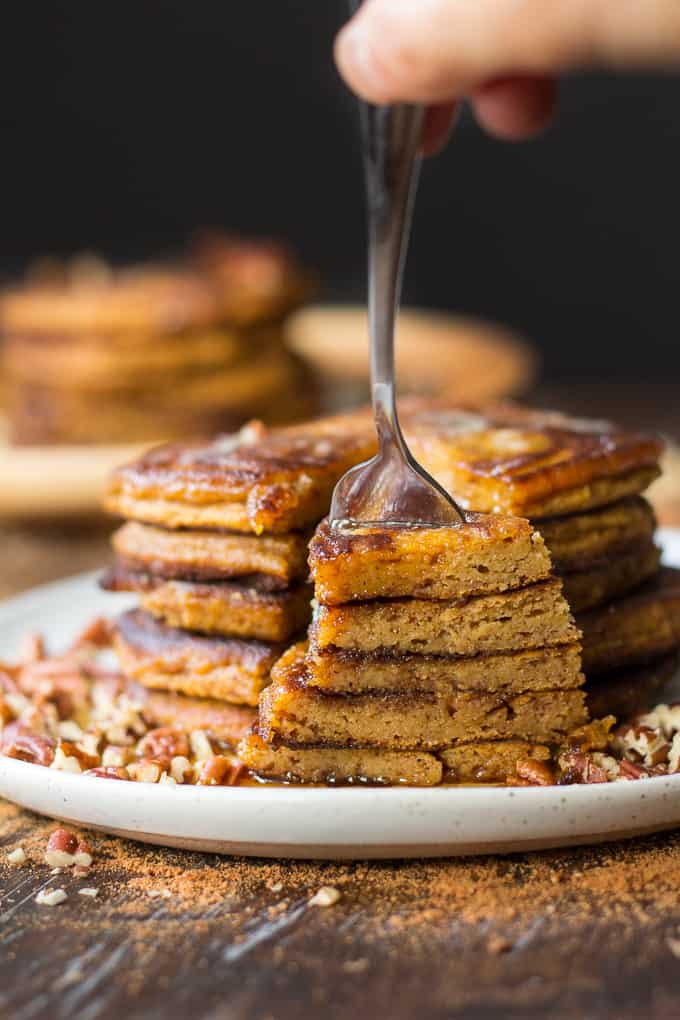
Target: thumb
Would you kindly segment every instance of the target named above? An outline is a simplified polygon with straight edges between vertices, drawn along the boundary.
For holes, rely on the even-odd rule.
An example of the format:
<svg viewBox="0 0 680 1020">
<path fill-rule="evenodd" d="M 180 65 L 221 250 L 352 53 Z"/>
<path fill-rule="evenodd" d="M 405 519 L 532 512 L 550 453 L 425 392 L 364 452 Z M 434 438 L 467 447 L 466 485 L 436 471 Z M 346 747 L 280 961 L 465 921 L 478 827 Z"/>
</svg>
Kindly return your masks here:
<svg viewBox="0 0 680 1020">
<path fill-rule="evenodd" d="M 463 96 L 491 77 L 519 75 L 547 75 L 571 68 L 596 64 L 618 67 L 641 66 L 677 66 L 680 62 L 680 2 L 674 0 L 478 0 L 366 0 L 355 16 L 341 32 L 336 42 L 336 62 L 348 83 L 362 98 L 379 103 L 400 102 L 441 103 Z"/>
</svg>

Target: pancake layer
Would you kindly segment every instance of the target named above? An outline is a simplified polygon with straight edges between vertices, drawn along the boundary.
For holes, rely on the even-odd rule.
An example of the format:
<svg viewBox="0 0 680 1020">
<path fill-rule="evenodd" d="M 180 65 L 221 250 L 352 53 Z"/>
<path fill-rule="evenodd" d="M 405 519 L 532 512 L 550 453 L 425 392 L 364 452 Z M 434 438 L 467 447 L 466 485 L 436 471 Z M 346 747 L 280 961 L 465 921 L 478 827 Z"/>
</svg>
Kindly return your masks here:
<svg viewBox="0 0 680 1020">
<path fill-rule="evenodd" d="M 132 572 L 118 567 L 109 570 L 100 583 L 106 590 L 133 591 L 140 593 L 140 603 L 143 609 L 167 625 L 201 633 L 275 641 L 284 641 L 303 630 L 311 619 L 312 587 L 304 583 L 283 591 L 270 591 L 266 584 L 247 586 L 233 582 L 219 582 L 207 583 L 165 580 L 146 573 Z"/>
<path fill-rule="evenodd" d="M 363 600 L 411 596 L 423 599 L 456 599 L 520 587 L 549 577 L 551 569 L 550 559 L 542 539 L 526 520 L 496 515 L 470 514 L 463 524 L 448 528 L 420 528 L 408 527 L 335 529 L 324 521 L 317 529 L 310 545 L 309 563 L 317 599 L 327 606 Z"/>
<path fill-rule="evenodd" d="M 120 616 L 116 622 L 114 645 L 125 675 L 145 686 L 200 697 L 207 697 L 239 704 L 256 705 L 260 691 L 269 683 L 271 668 L 284 649 L 283 644 L 231 638 L 209 638 L 165 626 L 143 611 L 131 611 Z"/>
<path fill-rule="evenodd" d="M 577 616 L 577 623 L 583 634 L 583 668 L 588 677 L 614 669 L 649 662 L 680 647 L 680 570 L 667 567 L 637 591 L 611 604 Z"/>
<path fill-rule="evenodd" d="M 574 642 L 579 638 L 557 580 L 550 580 L 498 595 L 485 595 L 457 601 L 434 601 L 410 599 L 358 603 L 336 607 L 319 606 L 310 630 L 310 647 L 313 653 L 329 649 L 350 650 L 367 653 L 375 652 L 467 656 Z"/>
</svg>

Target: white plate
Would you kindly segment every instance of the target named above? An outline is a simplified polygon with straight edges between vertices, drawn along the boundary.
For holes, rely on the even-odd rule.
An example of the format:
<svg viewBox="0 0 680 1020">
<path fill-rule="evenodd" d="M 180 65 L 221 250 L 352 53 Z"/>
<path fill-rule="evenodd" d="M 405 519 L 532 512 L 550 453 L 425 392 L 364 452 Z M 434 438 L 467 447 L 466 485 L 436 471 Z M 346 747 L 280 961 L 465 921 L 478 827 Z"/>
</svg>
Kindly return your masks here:
<svg viewBox="0 0 680 1020">
<path fill-rule="evenodd" d="M 0 795 L 41 814 L 154 844 L 244 855 L 309 858 L 384 858 L 495 853 L 601 842 L 680 826 L 680 774 L 663 779 L 602 785 L 536 788 L 307 788 L 285 787 L 205 788 L 109 782 L 51 770 L 0 756 Z M 133 600 L 129 597 L 100 593 L 91 574 L 34 590 L 0 606 L 0 658 L 10 658 L 25 631 L 41 629 L 55 648 L 63 646 L 93 615 L 116 612 Z M 680 566 L 680 531 L 662 531 L 666 562 Z"/>
</svg>

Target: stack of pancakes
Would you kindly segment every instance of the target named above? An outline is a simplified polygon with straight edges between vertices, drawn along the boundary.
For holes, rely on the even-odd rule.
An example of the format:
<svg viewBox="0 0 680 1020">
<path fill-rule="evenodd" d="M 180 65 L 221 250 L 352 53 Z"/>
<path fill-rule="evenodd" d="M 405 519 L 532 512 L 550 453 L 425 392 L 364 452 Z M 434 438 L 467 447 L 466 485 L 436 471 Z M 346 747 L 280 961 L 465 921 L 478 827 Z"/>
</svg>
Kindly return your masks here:
<svg viewBox="0 0 680 1020">
<path fill-rule="evenodd" d="M 641 494 L 658 472 L 661 442 L 653 435 L 626 432 L 611 425 L 509 406 L 470 413 L 418 401 L 404 402 L 402 418 L 413 452 L 472 515 L 441 549 L 430 532 L 337 535 L 321 524 L 312 543 L 311 564 L 319 606 L 307 647 L 298 640 L 310 620 L 307 549 L 313 527 L 327 514 L 334 484 L 346 469 L 375 452 L 376 441 L 370 412 L 362 411 L 285 428 L 246 427 L 235 437 L 161 447 L 115 473 L 107 506 L 128 520 L 113 538 L 118 559 L 107 586 L 140 592 L 141 608 L 118 621 L 118 648 L 127 674 L 147 686 L 254 706 L 262 693 L 259 729 L 241 747 L 251 768 L 271 776 L 435 782 L 445 768 L 458 777 L 503 777 L 523 751 L 546 756 L 548 744 L 582 718 L 578 630 L 583 632 L 583 666 L 591 715 L 630 714 L 671 676 L 680 642 L 680 572 L 658 569 L 653 513 Z M 550 567 L 550 558 L 577 619 L 575 630 Z"/>
<path fill-rule="evenodd" d="M 408 422 L 412 452 L 465 507 L 488 512 L 510 512 L 530 519 L 546 541 L 556 573 L 563 579 L 564 592 L 583 635 L 583 666 L 588 682 L 589 703 L 592 715 L 624 715 L 643 707 L 672 673 L 680 640 L 680 571 L 660 568 L 660 553 L 654 542 L 655 518 L 653 509 L 641 494 L 660 473 L 661 441 L 653 434 L 625 431 L 610 423 L 571 418 L 564 415 L 504 405 L 472 413 L 434 409 L 416 412 Z"/>
<path fill-rule="evenodd" d="M 11 441 L 18 444 L 112 443 L 196 435 L 237 428 L 255 414 L 275 422 L 287 422 L 309 414 L 315 407 L 314 387 L 304 362 L 284 346 L 283 321 L 308 293 L 308 281 L 288 252 L 273 245 L 215 239 L 201 243 L 184 263 L 168 266 L 149 266 L 115 271 L 91 257 L 44 270 L 0 297 L 0 327 L 4 336 L 4 368 Z"/>
<path fill-rule="evenodd" d="M 269 429 L 257 424 L 246 428 L 237 436 L 207 444 L 167 445 L 116 472 L 111 484 L 106 506 L 128 520 L 112 537 L 117 561 L 102 583 L 110 589 L 139 591 L 142 608 L 122 615 L 117 624 L 116 646 L 126 675 L 148 687 L 253 706 L 269 681 L 271 668 L 294 637 L 304 632 L 311 616 L 307 561 L 310 529 L 327 508 L 334 484 L 347 468 L 371 453 L 376 443 L 369 415 L 331 419 L 305 426 Z"/>
<path fill-rule="evenodd" d="M 341 532 L 322 522 L 310 546 L 310 563 L 318 607 L 309 634 L 309 646 L 295 645 L 275 666 L 272 685 L 261 694 L 257 728 L 241 743 L 238 754 L 259 775 L 298 781 L 363 781 L 431 785 L 440 782 L 444 773 L 457 780 L 503 781 L 514 772 L 515 762 L 522 757 L 549 758 L 549 746 L 586 721 L 578 635 L 542 538 L 526 520 L 503 515 L 469 514 L 465 522 L 451 528 L 363 527 Z"/>
</svg>

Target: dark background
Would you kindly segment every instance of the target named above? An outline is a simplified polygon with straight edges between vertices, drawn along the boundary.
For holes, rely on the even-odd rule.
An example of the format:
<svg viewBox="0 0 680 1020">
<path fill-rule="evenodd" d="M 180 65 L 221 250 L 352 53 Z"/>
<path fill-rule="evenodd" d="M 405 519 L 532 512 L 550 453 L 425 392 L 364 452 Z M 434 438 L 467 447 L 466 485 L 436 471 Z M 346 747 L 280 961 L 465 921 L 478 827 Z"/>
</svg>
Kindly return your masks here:
<svg viewBox="0 0 680 1020">
<path fill-rule="evenodd" d="M 89 248 L 119 258 L 175 250 L 196 225 L 221 225 L 235 231 L 287 237 L 322 274 L 327 298 L 363 298 L 363 199 L 354 104 L 332 67 L 331 41 L 346 12 L 343 0 L 218 0 L 138 0 L 114 4 L 53 0 L 4 5 L 0 70 L 0 271 L 12 273 L 34 254 Z M 448 151 L 426 166 L 417 209 L 416 229 L 406 285 L 408 302 L 486 315 L 522 329 L 541 347 L 550 379 L 672 379 L 677 367 L 680 212 L 680 78 L 591 76 L 565 82 L 559 123 L 540 141 L 515 145 L 490 140 L 465 116 Z"/>
</svg>

